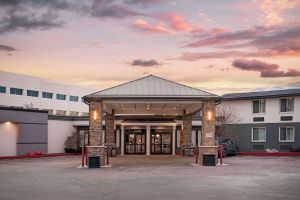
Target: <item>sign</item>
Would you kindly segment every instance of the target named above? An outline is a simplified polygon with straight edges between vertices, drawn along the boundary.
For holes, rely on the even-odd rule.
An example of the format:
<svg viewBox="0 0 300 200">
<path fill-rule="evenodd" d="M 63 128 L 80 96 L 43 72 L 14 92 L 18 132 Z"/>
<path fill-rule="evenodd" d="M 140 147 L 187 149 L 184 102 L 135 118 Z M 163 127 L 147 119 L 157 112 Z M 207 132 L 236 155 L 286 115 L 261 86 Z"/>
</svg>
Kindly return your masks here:
<svg viewBox="0 0 300 200">
<path fill-rule="evenodd" d="M 208 137 L 213 137 L 213 133 L 206 133 L 205 136 Z"/>
</svg>

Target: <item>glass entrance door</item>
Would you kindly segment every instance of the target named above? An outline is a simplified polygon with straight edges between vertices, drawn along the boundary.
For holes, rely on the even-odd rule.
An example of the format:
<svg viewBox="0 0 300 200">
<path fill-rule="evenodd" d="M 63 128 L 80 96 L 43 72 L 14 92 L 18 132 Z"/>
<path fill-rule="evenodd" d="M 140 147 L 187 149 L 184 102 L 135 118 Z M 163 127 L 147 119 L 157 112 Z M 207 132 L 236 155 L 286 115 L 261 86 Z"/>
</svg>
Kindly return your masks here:
<svg viewBox="0 0 300 200">
<path fill-rule="evenodd" d="M 125 130 L 125 154 L 145 154 L 146 152 L 146 134 L 144 129 L 128 129 L 130 130 Z"/>
<path fill-rule="evenodd" d="M 151 131 L 151 154 L 171 154 L 172 152 L 172 130 L 166 129 L 154 129 L 152 130 Z"/>
</svg>

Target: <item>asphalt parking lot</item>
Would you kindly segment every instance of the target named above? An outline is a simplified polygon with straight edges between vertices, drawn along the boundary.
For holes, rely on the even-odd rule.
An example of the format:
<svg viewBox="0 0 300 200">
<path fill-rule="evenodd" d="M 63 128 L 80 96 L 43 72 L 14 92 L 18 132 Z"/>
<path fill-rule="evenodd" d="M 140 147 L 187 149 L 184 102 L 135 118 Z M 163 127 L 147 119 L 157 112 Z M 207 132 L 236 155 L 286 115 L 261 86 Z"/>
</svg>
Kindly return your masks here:
<svg viewBox="0 0 300 200">
<path fill-rule="evenodd" d="M 233 200 L 262 199 L 279 200 L 300 199 L 300 157 L 254 157 L 246 156 L 230 157 L 225 159 L 226 166 L 206 167 L 194 167 L 189 163 L 194 162 L 194 158 L 185 158 L 170 156 L 155 156 L 151 157 L 141 156 L 111 158 L 114 167 L 97 169 L 80 169 L 75 167 L 80 165 L 80 156 L 75 156 L 43 158 L 34 159 L 0 160 L 0 200 L 18 199 L 27 200 L 69 200 L 90 200 L 94 199 L 101 200 L 111 199 L 130 200 L 151 200 L 155 199 L 160 200 L 198 200 L 202 199 L 213 200 Z"/>
</svg>

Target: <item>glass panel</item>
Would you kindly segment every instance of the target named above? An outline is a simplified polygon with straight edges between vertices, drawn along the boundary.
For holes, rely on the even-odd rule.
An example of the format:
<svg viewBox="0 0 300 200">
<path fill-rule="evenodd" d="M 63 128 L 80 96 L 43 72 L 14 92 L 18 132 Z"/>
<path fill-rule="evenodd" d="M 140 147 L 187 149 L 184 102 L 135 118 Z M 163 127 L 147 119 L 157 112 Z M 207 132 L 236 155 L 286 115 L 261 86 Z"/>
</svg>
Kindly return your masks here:
<svg viewBox="0 0 300 200">
<path fill-rule="evenodd" d="M 257 141 L 258 139 L 258 128 L 253 128 L 253 141 Z"/>
<path fill-rule="evenodd" d="M 197 138 L 196 130 L 192 130 L 192 143 L 194 148 L 196 145 L 196 136 Z"/>
<path fill-rule="evenodd" d="M 180 148 L 180 130 L 177 130 L 177 138 L 176 142 L 177 144 L 177 148 Z"/>
<path fill-rule="evenodd" d="M 280 139 L 281 141 L 285 141 L 286 139 L 286 128 L 284 127 L 280 127 Z"/>
<path fill-rule="evenodd" d="M 0 86 L 0 93 L 6 93 L 6 87 Z"/>
<path fill-rule="evenodd" d="M 31 90 L 27 90 L 27 96 L 38 97 L 38 91 Z"/>
<path fill-rule="evenodd" d="M 167 133 L 163 134 L 161 134 L 162 146 L 162 153 L 171 153 L 171 134 Z"/>
<path fill-rule="evenodd" d="M 120 130 L 116 130 L 116 146 L 117 148 L 120 147 Z"/>
<path fill-rule="evenodd" d="M 145 154 L 146 149 L 145 146 L 146 137 L 145 132 L 142 131 L 144 130 L 126 130 L 125 133 L 125 153 L 130 154 Z"/>
<path fill-rule="evenodd" d="M 43 99 L 44 98 L 48 98 L 52 99 L 52 93 L 44 92 L 42 94 Z"/>
<path fill-rule="evenodd" d="M 266 101 L 264 100 L 260 100 L 260 113 L 264 113 L 265 111 L 265 105 Z"/>
<path fill-rule="evenodd" d="M 294 99 L 287 99 L 287 112 L 290 112 L 294 110 Z"/>
<path fill-rule="evenodd" d="M 286 112 L 287 111 L 286 108 L 286 99 L 282 99 L 280 100 L 281 102 L 281 107 L 280 111 L 282 112 Z"/>
<path fill-rule="evenodd" d="M 266 139 L 266 129 L 264 128 L 253 128 L 253 141 L 265 141 Z"/>
<path fill-rule="evenodd" d="M 259 141 L 264 141 L 265 139 L 265 129 L 263 128 L 259 128 Z"/>
<path fill-rule="evenodd" d="M 259 113 L 259 100 L 254 100 L 253 103 L 253 113 Z"/>
<path fill-rule="evenodd" d="M 23 91 L 22 89 L 16 88 L 10 88 L 10 92 L 11 94 L 22 95 Z"/>
<path fill-rule="evenodd" d="M 291 127 L 288 127 L 286 130 L 287 133 L 286 138 L 288 141 L 293 141 L 294 139 L 294 135 L 293 130 L 295 130 Z"/>
</svg>

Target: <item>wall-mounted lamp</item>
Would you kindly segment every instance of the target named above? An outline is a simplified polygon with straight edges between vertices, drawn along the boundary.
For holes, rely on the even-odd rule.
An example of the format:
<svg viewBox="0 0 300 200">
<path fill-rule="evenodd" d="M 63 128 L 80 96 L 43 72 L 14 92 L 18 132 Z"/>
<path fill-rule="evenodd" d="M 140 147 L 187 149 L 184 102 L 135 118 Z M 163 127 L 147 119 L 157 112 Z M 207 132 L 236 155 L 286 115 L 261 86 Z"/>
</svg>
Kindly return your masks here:
<svg viewBox="0 0 300 200">
<path fill-rule="evenodd" d="M 148 111 L 150 109 L 151 105 L 152 104 L 148 104 L 146 108 Z"/>
<path fill-rule="evenodd" d="M 208 111 L 208 115 L 207 118 L 208 116 L 208 120 L 211 120 L 211 111 Z"/>
<path fill-rule="evenodd" d="M 97 111 L 94 111 L 93 114 L 93 120 L 96 121 L 97 119 Z"/>
</svg>

